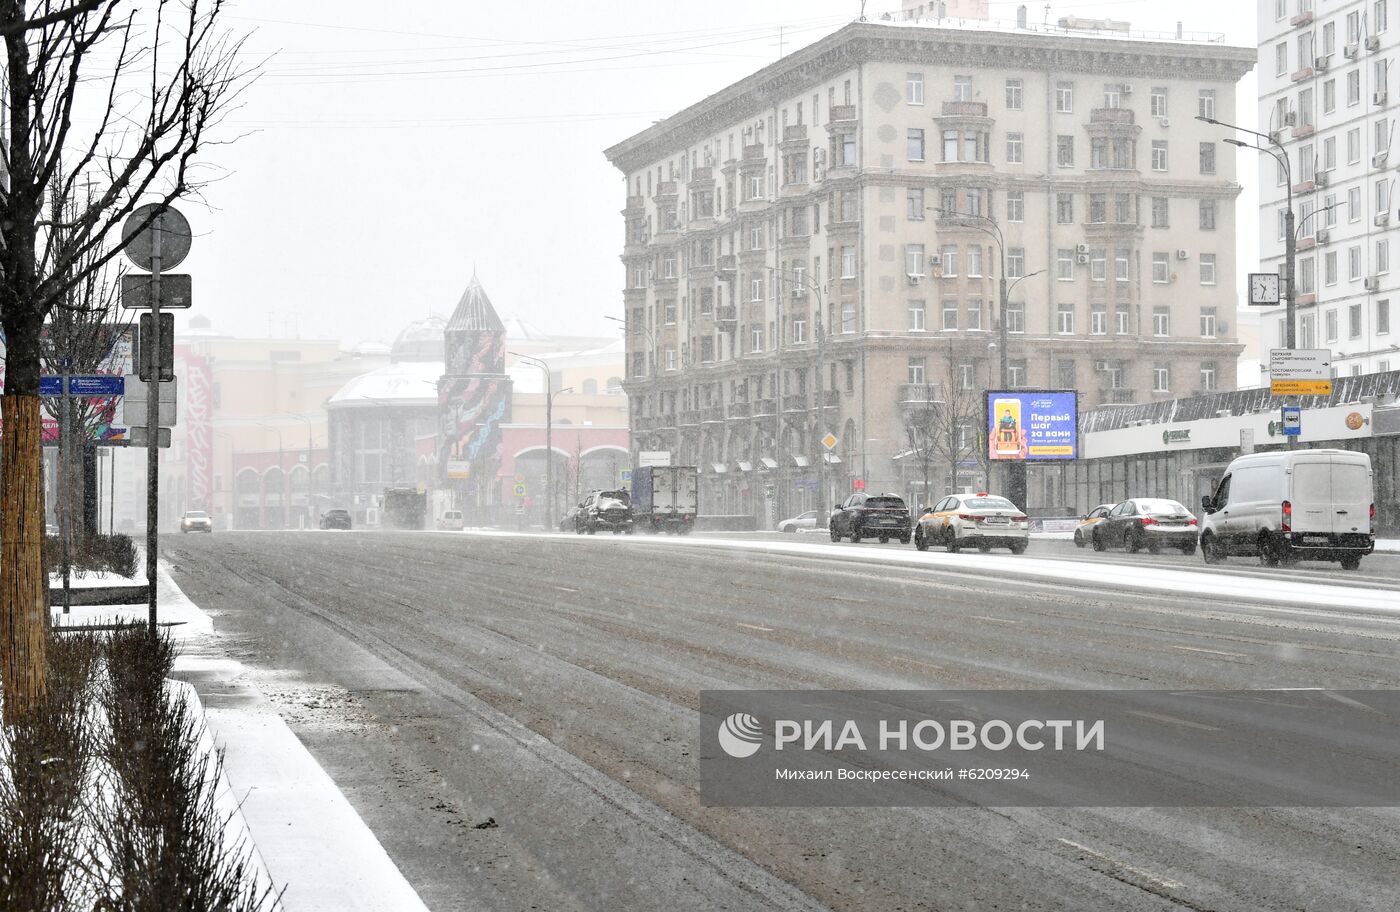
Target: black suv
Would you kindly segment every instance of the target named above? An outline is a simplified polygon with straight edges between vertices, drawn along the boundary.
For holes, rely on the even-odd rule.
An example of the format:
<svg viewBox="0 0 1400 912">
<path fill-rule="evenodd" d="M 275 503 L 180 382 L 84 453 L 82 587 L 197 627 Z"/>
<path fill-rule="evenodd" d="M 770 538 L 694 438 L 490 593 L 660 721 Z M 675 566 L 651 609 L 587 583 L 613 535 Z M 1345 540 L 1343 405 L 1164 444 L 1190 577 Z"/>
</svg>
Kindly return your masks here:
<svg viewBox="0 0 1400 912">
<path fill-rule="evenodd" d="M 623 490 L 591 492 L 580 505 L 575 517 L 575 530 L 577 534 L 595 534 L 600 530 L 610 530 L 615 534 L 632 534 L 634 530 L 629 493 Z"/>
<path fill-rule="evenodd" d="M 830 516 L 829 525 L 831 540 L 836 543 L 844 536 L 854 543 L 858 543 L 864 538 L 877 537 L 882 544 L 895 537 L 903 544 L 909 543 L 911 534 L 911 520 L 909 511 L 903 499 L 893 494 L 867 494 L 863 492 L 855 492 Z"/>
<path fill-rule="evenodd" d="M 352 526 L 351 514 L 346 509 L 331 509 L 322 514 L 320 521 L 320 528 L 324 530 L 331 529 L 339 529 L 350 530 Z"/>
</svg>

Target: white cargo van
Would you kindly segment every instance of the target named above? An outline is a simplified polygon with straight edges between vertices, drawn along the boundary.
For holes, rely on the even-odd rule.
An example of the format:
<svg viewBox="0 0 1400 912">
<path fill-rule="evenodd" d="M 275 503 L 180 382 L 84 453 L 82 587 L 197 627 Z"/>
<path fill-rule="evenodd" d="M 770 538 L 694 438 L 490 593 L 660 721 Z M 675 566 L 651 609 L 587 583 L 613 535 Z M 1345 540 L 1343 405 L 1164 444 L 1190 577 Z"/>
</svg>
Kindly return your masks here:
<svg viewBox="0 0 1400 912">
<path fill-rule="evenodd" d="M 1202 497 L 1203 518 L 1200 545 L 1206 563 L 1218 563 L 1231 555 L 1257 555 L 1267 567 L 1302 559 L 1339 561 L 1344 569 L 1357 569 L 1362 557 L 1374 551 L 1374 503 L 1371 461 L 1367 454 L 1335 449 L 1304 449 L 1253 454 L 1232 460 L 1215 493 Z"/>
</svg>

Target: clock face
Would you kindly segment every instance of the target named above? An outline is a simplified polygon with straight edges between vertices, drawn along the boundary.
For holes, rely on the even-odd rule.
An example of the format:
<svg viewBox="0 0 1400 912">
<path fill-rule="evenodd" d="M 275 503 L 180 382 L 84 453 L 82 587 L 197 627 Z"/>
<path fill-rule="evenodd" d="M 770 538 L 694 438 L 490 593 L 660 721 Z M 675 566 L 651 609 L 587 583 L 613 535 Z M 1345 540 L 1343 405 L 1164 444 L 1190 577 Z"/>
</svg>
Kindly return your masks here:
<svg viewBox="0 0 1400 912">
<path fill-rule="evenodd" d="M 1268 304 L 1279 303 L 1279 275 L 1270 273 L 1257 273 L 1250 276 L 1250 296 L 1252 304 Z"/>
</svg>

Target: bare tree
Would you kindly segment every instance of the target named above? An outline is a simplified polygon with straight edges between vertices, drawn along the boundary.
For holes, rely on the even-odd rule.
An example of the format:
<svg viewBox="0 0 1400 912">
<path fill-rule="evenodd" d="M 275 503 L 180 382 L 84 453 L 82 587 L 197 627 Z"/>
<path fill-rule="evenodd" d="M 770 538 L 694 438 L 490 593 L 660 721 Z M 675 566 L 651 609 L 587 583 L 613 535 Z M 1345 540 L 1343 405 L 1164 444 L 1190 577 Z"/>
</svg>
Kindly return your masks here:
<svg viewBox="0 0 1400 912">
<path fill-rule="evenodd" d="M 143 202 L 168 205 L 201 189 L 198 155 L 212 143 L 209 135 L 249 81 L 237 58 L 243 41 L 224 32 L 219 21 L 223 0 L 157 0 L 142 6 L 116 0 L 0 0 L 0 35 L 5 47 L 3 137 L 0 158 L 7 180 L 0 188 L 0 323 L 7 345 L 0 449 L 0 499 L 4 506 L 0 538 L 0 675 L 7 723 L 25 715 L 43 694 L 47 595 L 42 563 L 41 412 L 39 391 L 44 325 L 53 310 L 124 249 L 119 228 Z M 45 198 L 78 201 L 77 187 L 91 183 L 98 191 L 57 218 L 45 218 Z"/>
<path fill-rule="evenodd" d="M 944 382 L 928 386 L 925 406 L 911 414 L 907 427 L 911 448 L 911 454 L 922 473 L 925 498 L 930 496 L 932 478 L 943 468 L 955 482 L 960 465 L 975 459 L 985 474 L 985 453 L 979 432 L 983 414 L 982 390 L 974 384 L 966 384 L 951 344 L 944 354 Z"/>
</svg>

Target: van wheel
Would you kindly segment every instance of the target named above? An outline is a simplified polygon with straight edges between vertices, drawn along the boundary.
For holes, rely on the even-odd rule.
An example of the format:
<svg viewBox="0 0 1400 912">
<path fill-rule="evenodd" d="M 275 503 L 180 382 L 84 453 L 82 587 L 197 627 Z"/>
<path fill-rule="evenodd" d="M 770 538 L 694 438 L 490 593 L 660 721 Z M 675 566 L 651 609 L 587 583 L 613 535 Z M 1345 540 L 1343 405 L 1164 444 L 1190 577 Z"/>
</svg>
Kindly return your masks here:
<svg viewBox="0 0 1400 912">
<path fill-rule="evenodd" d="M 833 526 L 830 530 L 830 540 L 833 542 L 838 542 L 841 540 L 841 536 L 837 530 Z"/>
<path fill-rule="evenodd" d="M 1226 555 L 1212 534 L 1202 535 L 1200 547 L 1204 562 L 1208 564 L 1219 564 L 1225 561 Z"/>
<path fill-rule="evenodd" d="M 1258 551 L 1261 565 L 1267 567 L 1277 567 L 1279 563 L 1279 553 L 1271 538 L 1267 532 L 1261 532 L 1258 541 Z"/>
<path fill-rule="evenodd" d="M 1352 555 L 1341 558 L 1340 563 L 1342 569 L 1349 571 L 1353 571 L 1359 568 L 1361 560 L 1360 555 Z"/>
<path fill-rule="evenodd" d="M 853 529 L 849 537 L 851 543 L 856 544 L 861 543 L 863 537 L 861 533 Z"/>
</svg>

